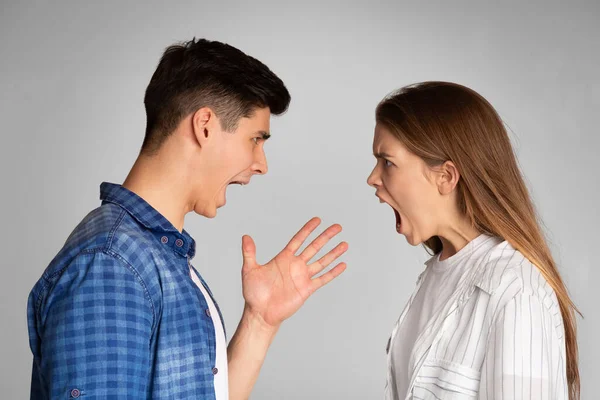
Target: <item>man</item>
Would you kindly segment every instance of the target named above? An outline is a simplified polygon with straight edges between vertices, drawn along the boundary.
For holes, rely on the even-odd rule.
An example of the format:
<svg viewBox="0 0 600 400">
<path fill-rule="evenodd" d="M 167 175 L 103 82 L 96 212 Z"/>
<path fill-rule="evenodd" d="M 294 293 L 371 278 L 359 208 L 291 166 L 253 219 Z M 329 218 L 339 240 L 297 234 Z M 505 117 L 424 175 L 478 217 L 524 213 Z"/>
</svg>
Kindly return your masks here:
<svg viewBox="0 0 600 400">
<path fill-rule="evenodd" d="M 291 98 L 282 81 L 261 62 L 226 44 L 199 39 L 167 48 L 145 92 L 147 128 L 140 154 L 123 185 L 101 184 L 102 205 L 83 219 L 34 287 L 28 301 L 29 342 L 34 356 L 31 398 L 66 398 L 247 399 L 255 382 L 269 346 L 282 321 L 292 315 L 313 292 L 344 272 L 344 262 L 324 274 L 316 276 L 347 250 L 347 243 L 341 243 L 315 263 L 309 260 L 342 229 L 338 224 L 328 228 L 298 255 L 299 248 L 319 223 L 318 218 L 311 219 L 267 265 L 257 265 L 255 244 L 249 236 L 242 237 L 244 313 L 228 347 L 220 311 L 207 285 L 191 264 L 196 243 L 183 228 L 185 215 L 191 211 L 211 219 L 226 202 L 225 193 L 229 184 L 248 184 L 252 176 L 267 173 L 264 143 L 269 138 L 270 114 L 279 115 L 286 111 Z"/>
</svg>

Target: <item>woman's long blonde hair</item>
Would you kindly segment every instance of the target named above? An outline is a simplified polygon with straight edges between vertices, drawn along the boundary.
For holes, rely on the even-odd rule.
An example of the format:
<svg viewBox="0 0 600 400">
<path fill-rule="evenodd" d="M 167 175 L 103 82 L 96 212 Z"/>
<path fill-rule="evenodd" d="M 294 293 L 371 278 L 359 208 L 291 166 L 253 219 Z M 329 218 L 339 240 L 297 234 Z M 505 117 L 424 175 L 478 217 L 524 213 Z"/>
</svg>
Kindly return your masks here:
<svg viewBox="0 0 600 400">
<path fill-rule="evenodd" d="M 579 400 L 580 382 L 578 366 L 578 350 L 576 338 L 576 308 L 562 280 L 540 227 L 530 196 L 521 174 L 506 130 L 498 114 L 488 101 L 471 89 L 457 84 L 444 82 L 424 82 L 403 88 L 383 99 L 376 109 L 376 120 L 390 131 L 412 152 L 420 157 L 430 166 L 439 166 L 450 159 L 457 167 L 461 177 L 457 186 L 459 208 L 477 230 L 505 239 L 535 265 L 556 293 L 563 318 L 565 330 L 567 377 L 570 400 Z M 424 243 L 436 254 L 442 250 L 442 241 L 436 236 Z"/>
</svg>

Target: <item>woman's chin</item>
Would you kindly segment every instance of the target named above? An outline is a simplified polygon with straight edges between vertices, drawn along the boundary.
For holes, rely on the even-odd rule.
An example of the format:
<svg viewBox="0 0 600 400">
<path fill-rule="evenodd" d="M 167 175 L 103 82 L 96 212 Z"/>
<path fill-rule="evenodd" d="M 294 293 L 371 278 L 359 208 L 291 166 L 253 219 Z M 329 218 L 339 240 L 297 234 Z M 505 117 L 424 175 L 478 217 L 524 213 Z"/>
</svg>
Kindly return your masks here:
<svg viewBox="0 0 600 400">
<path fill-rule="evenodd" d="M 404 235 L 407 242 L 408 243 L 412 246 L 417 246 L 419 243 L 414 242 L 410 236 Z"/>
<path fill-rule="evenodd" d="M 408 243 L 413 246 L 417 246 L 421 244 L 423 242 L 417 239 L 419 238 L 409 232 L 398 232 L 403 236 L 404 236 L 407 242 Z"/>
</svg>

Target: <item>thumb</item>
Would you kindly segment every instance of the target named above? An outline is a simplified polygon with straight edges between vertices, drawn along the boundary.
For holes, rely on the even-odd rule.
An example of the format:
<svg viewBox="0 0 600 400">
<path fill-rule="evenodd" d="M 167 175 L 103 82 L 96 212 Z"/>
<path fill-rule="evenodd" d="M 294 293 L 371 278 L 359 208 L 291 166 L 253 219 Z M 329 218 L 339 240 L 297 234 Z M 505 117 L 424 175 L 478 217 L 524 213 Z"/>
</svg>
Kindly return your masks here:
<svg viewBox="0 0 600 400">
<path fill-rule="evenodd" d="M 248 235 L 244 235 L 242 238 L 242 244 L 243 264 L 244 268 L 248 268 L 253 267 L 256 263 L 256 247 L 254 242 L 252 238 Z"/>
</svg>

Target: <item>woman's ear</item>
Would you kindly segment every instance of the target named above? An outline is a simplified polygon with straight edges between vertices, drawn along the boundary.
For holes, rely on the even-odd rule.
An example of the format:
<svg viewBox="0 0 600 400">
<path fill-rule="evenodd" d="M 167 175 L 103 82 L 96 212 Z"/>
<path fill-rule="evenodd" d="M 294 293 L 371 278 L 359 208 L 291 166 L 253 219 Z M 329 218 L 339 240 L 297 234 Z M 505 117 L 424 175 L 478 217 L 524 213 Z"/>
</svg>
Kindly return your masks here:
<svg viewBox="0 0 600 400">
<path fill-rule="evenodd" d="M 455 164 L 451 161 L 445 161 L 439 168 L 438 178 L 437 183 L 439 192 L 443 195 L 447 195 L 453 192 L 456 187 L 458 183 L 460 178 L 460 174 Z"/>
</svg>

